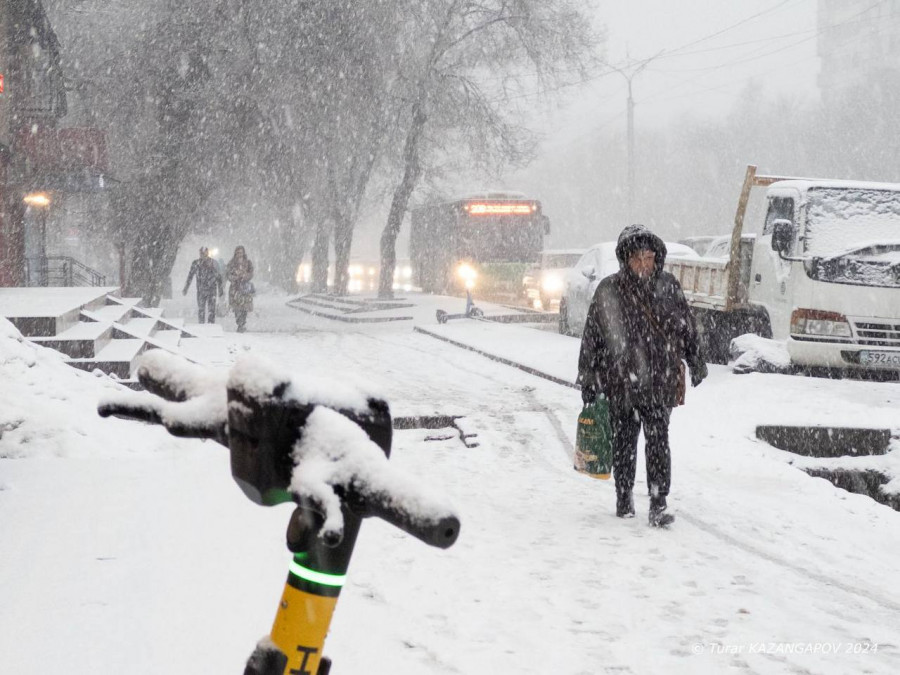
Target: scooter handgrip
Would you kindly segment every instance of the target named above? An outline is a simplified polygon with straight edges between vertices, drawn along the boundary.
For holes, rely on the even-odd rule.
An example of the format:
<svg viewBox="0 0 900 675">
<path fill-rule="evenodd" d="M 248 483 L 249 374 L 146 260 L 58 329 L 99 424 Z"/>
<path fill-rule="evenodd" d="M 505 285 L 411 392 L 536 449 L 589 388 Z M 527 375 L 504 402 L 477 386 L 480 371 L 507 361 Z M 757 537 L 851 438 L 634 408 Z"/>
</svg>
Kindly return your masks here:
<svg viewBox="0 0 900 675">
<path fill-rule="evenodd" d="M 449 511 L 442 513 L 438 511 L 426 514 L 418 513 L 412 513 L 410 509 L 397 505 L 394 499 L 389 501 L 377 498 L 366 502 L 366 515 L 378 517 L 429 545 L 444 549 L 448 548 L 454 544 L 459 534 L 460 528 L 460 522 L 457 516 Z"/>
</svg>

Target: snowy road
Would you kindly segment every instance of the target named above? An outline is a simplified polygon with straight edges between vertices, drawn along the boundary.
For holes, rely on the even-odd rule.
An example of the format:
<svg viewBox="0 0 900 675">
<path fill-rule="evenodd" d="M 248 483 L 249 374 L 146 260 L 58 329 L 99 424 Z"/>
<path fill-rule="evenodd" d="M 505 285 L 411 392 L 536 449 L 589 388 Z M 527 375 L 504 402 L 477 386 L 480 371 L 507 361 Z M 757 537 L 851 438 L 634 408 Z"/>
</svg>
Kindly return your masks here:
<svg viewBox="0 0 900 675">
<path fill-rule="evenodd" d="M 613 485 L 576 475 L 570 467 L 579 393 L 412 331 L 410 323 L 357 326 L 327 321 L 285 308 L 281 299 L 264 297 L 246 335 L 228 334 L 232 351 L 265 355 L 293 373 L 362 381 L 384 392 L 395 416 L 432 414 L 465 415 L 481 445 L 468 449 L 457 439 L 425 442 L 425 431 L 397 431 L 392 461 L 446 492 L 461 512 L 462 534 L 454 548 L 437 552 L 379 522 L 365 523 L 326 648 L 335 661 L 333 673 L 591 674 L 610 673 L 900 673 L 900 587 L 897 583 L 900 513 L 802 474 L 777 451 L 752 438 L 756 423 L 825 422 L 899 427 L 900 385 L 755 375 L 735 376 L 720 366 L 672 417 L 673 508 L 679 518 L 671 532 L 648 528 L 645 503 L 638 498 L 638 518 L 626 522 L 613 517 Z M 128 452 L 108 447 L 66 458 L 35 456 L 0 461 L 0 673 L 40 673 L 56 667 L 71 672 L 205 673 L 239 672 L 255 641 L 270 628 L 289 557 L 282 544 L 289 508 L 262 509 L 247 502 L 229 479 L 226 450 L 207 442 L 167 441 L 156 429 L 132 437 Z M 121 433 L 127 423 L 91 421 L 81 434 Z M 86 414 L 92 404 L 87 392 L 79 402 Z M 644 489 L 641 459 L 637 491 Z"/>
</svg>

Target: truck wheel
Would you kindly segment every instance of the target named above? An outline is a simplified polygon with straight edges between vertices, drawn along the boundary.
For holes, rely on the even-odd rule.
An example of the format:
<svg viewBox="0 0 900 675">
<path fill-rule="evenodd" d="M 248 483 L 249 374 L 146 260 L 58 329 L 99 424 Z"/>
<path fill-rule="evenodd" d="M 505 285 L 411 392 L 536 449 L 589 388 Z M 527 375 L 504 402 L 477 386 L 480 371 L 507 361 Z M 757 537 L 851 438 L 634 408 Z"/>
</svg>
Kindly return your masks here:
<svg viewBox="0 0 900 675">
<path fill-rule="evenodd" d="M 701 349 L 706 360 L 711 363 L 728 364 L 730 342 L 733 336 L 733 329 L 731 320 L 725 313 L 702 310 L 696 310 L 696 316 L 700 335 Z"/>
</svg>

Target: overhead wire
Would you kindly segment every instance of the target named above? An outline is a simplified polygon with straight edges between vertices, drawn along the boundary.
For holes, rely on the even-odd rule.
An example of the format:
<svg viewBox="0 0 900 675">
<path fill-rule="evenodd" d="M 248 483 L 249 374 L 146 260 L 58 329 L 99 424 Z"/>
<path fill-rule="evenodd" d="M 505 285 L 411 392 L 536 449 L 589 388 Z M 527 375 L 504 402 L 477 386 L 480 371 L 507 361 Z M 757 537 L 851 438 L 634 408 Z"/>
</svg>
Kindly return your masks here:
<svg viewBox="0 0 900 675">
<path fill-rule="evenodd" d="M 665 50 L 667 55 L 675 55 L 680 51 L 687 48 L 706 41 L 723 34 L 755 19 L 778 10 L 790 3 L 797 0 L 783 0 L 779 4 L 745 18 L 731 25 L 702 37 L 675 48 Z"/>
<path fill-rule="evenodd" d="M 680 70 L 676 72 L 694 72 L 698 71 L 706 72 L 753 61 L 791 49 L 818 37 L 828 30 L 858 22 L 854 20 L 882 4 L 887 0 L 877 0 L 876 2 L 852 16 L 847 21 L 839 22 L 817 29 L 814 34 L 803 39 L 770 51 L 750 57 L 745 56 L 727 63 L 699 69 L 689 70 Z M 678 84 L 640 99 L 637 103 L 644 103 L 652 100 L 656 100 L 659 96 L 693 82 L 698 82 L 701 78 L 694 78 L 686 83 L 684 81 Z M 704 93 L 708 91 L 723 89 L 736 84 L 732 83 L 710 87 L 686 93 L 685 95 Z M 781 66 L 759 73 L 755 73 L 739 81 L 743 82 L 760 76 L 776 70 Z M 677 95 L 663 100 L 663 101 L 672 100 L 683 97 L 683 95 Z M 808 60 L 814 56 L 793 63 L 797 63 Z"/>
<path fill-rule="evenodd" d="M 680 56 L 679 51 L 711 39 L 762 16 L 776 11 L 789 4 L 799 0 L 784 0 L 776 5 L 756 13 L 726 27 L 715 31 L 705 36 L 698 38 L 676 48 L 663 50 L 660 54 L 655 57 L 660 59 L 672 56 Z M 618 64 L 608 64 L 609 70 L 605 70 L 597 74 L 572 82 L 563 83 L 555 87 L 528 92 L 507 97 L 498 97 L 493 100 L 511 100 L 530 97 L 537 97 L 548 93 L 598 80 L 626 67 L 635 62 L 629 59 Z"/>
</svg>

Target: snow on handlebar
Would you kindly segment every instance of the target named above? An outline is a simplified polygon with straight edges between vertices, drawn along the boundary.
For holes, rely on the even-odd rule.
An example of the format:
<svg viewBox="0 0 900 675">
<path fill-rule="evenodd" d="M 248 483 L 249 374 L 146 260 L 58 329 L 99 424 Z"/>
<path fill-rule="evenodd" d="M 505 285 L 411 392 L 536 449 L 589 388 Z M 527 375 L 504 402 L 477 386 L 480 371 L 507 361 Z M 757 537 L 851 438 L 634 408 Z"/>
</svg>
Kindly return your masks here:
<svg viewBox="0 0 900 675">
<path fill-rule="evenodd" d="M 213 439 L 230 448 L 232 475 L 249 499 L 264 506 L 292 501 L 321 513 L 316 534 L 332 547 L 343 539 L 345 506 L 358 516 L 377 516 L 430 545 L 445 548 L 453 544 L 459 534 L 460 523 L 450 505 L 388 462 L 391 444 L 391 419 L 387 403 L 354 387 L 307 378 L 287 378 L 279 367 L 258 358 L 243 356 L 228 374 L 200 367 L 158 349 L 144 356 L 137 373 L 147 392 L 122 394 L 102 402 L 97 411 L 103 416 L 113 415 L 164 425 L 173 435 Z"/>
<path fill-rule="evenodd" d="M 325 512 L 320 535 L 338 539 L 343 528 L 340 493 L 350 500 L 351 506 L 361 510 L 363 515 L 378 517 L 432 546 L 447 548 L 455 542 L 459 531 L 459 520 L 448 503 L 428 492 L 416 481 L 395 468 L 380 447 L 372 441 L 361 427 L 337 411 L 318 405 L 307 418 L 302 435 L 293 450 L 294 466 L 291 482 L 291 492 L 316 502 Z"/>
</svg>

